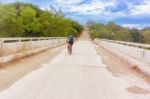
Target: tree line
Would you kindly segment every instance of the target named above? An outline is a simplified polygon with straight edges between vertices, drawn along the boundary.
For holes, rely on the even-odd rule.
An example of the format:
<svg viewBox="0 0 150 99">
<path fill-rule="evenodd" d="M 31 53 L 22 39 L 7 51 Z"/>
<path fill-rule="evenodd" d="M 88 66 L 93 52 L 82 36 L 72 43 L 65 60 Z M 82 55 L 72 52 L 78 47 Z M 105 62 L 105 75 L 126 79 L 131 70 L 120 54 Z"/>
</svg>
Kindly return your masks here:
<svg viewBox="0 0 150 99">
<path fill-rule="evenodd" d="M 76 36 L 80 35 L 80 31 L 81 32 L 83 28 L 81 24 L 76 21 L 73 20 L 65 17 L 61 10 L 56 10 L 55 8 L 51 7 L 53 9 L 49 10 L 41 10 L 39 7 L 32 4 L 27 3 L 15 2 L 17 3 L 5 4 L 0 4 L 0 14 L 1 18 L 0 19 L 0 37 L 43 37 L 62 36 L 66 36 L 70 33 L 72 33 Z"/>
<path fill-rule="evenodd" d="M 145 28 L 140 30 L 135 28 L 130 29 L 130 28 L 123 27 L 113 22 L 110 22 L 106 24 L 98 23 L 90 21 L 89 23 L 88 21 L 88 26 L 90 30 L 90 34 L 92 38 L 98 37 L 97 38 L 109 39 L 114 40 L 127 41 L 141 43 L 145 43 L 150 44 L 150 27 Z"/>
</svg>

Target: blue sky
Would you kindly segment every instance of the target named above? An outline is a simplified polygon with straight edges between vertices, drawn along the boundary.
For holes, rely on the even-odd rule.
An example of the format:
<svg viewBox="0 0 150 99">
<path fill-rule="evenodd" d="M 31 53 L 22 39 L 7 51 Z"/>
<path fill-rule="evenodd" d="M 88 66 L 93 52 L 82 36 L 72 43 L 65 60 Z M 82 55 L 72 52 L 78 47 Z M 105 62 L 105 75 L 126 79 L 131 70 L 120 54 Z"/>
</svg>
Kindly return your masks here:
<svg viewBox="0 0 150 99">
<path fill-rule="evenodd" d="M 49 9 L 49 5 L 53 5 L 55 8 L 60 9 L 65 13 L 66 17 L 69 17 L 80 22 L 80 23 L 84 24 L 89 20 L 94 20 L 98 22 L 104 23 L 111 22 L 115 22 L 125 27 L 132 27 L 141 28 L 145 27 L 150 26 L 150 0 L 0 0 L 1 3 L 8 3 L 18 1 L 27 2 L 32 3 L 39 6 L 42 9 Z"/>
</svg>

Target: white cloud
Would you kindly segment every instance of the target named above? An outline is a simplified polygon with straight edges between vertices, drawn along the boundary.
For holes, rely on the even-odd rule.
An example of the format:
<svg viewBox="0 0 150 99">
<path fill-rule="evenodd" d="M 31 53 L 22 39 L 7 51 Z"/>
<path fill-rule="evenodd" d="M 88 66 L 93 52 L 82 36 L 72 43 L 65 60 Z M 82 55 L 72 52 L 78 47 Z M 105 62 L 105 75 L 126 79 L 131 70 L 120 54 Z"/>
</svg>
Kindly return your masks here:
<svg viewBox="0 0 150 99">
<path fill-rule="evenodd" d="M 142 4 L 137 5 L 133 5 L 130 10 L 130 14 L 133 15 L 149 15 L 150 13 L 150 0 L 144 0 Z"/>
<path fill-rule="evenodd" d="M 57 6 L 61 7 L 63 10 L 63 11 L 67 12 L 71 12 L 80 14 L 85 15 L 92 15 L 105 14 L 106 12 L 106 8 L 108 7 L 112 7 L 116 5 L 117 4 L 113 1 L 116 1 L 114 0 L 110 2 L 111 1 L 107 1 L 91 0 L 91 1 L 87 3 L 82 3 L 84 4 L 80 3 L 84 1 L 85 0 L 70 0 L 66 2 L 66 0 L 56 0 L 55 2 Z"/>
<path fill-rule="evenodd" d="M 149 26 L 147 25 L 134 24 L 121 24 L 121 26 L 129 28 L 132 28 L 130 29 L 134 28 L 143 29 L 143 28 Z"/>
<path fill-rule="evenodd" d="M 69 1 L 63 0 L 55 0 L 55 3 L 62 4 L 77 4 L 82 2 L 83 1 L 85 0 L 67 0 Z"/>
<path fill-rule="evenodd" d="M 55 6 L 56 4 L 56 7 L 60 8 L 66 13 L 75 13 L 83 15 L 90 15 L 92 16 L 97 15 L 111 19 L 122 17 L 140 17 L 141 15 L 145 16 L 146 15 L 150 15 L 150 0 L 145 0 L 141 1 L 141 4 L 136 5 L 134 2 L 134 1 L 127 0 L 126 2 L 121 2 L 123 1 L 117 0 L 92 0 L 88 2 L 88 3 L 84 0 L 67 0 L 69 1 L 63 0 L 55 0 L 54 3 Z M 126 10 L 122 10 L 123 8 L 119 9 L 119 8 L 117 8 L 119 4 L 120 6 L 123 3 L 126 5 Z M 118 9 L 120 10 L 117 11 L 113 11 L 110 9 L 116 9 L 114 8 Z M 81 2 L 85 1 L 84 3 Z"/>
</svg>

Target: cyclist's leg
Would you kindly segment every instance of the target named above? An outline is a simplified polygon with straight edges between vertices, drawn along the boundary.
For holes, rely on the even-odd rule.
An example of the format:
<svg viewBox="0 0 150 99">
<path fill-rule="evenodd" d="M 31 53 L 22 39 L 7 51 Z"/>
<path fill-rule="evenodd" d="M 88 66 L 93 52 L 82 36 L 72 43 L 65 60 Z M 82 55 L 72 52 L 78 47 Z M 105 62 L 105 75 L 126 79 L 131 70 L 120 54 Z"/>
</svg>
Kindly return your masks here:
<svg viewBox="0 0 150 99">
<path fill-rule="evenodd" d="M 71 54 L 71 43 L 68 43 L 68 53 Z"/>
<path fill-rule="evenodd" d="M 73 41 L 70 45 L 70 51 L 72 54 L 72 51 Z"/>
</svg>

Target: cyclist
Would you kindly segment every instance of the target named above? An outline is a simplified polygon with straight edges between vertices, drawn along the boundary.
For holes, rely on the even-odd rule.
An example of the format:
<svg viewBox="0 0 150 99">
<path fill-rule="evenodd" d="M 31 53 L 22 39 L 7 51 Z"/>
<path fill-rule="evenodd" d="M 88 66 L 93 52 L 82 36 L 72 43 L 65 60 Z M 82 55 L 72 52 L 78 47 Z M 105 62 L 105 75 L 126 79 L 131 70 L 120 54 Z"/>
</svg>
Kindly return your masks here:
<svg viewBox="0 0 150 99">
<path fill-rule="evenodd" d="M 74 42 L 74 38 L 73 34 L 69 34 L 67 38 L 68 46 L 68 53 L 71 54 L 72 54 L 72 46 Z"/>
</svg>

